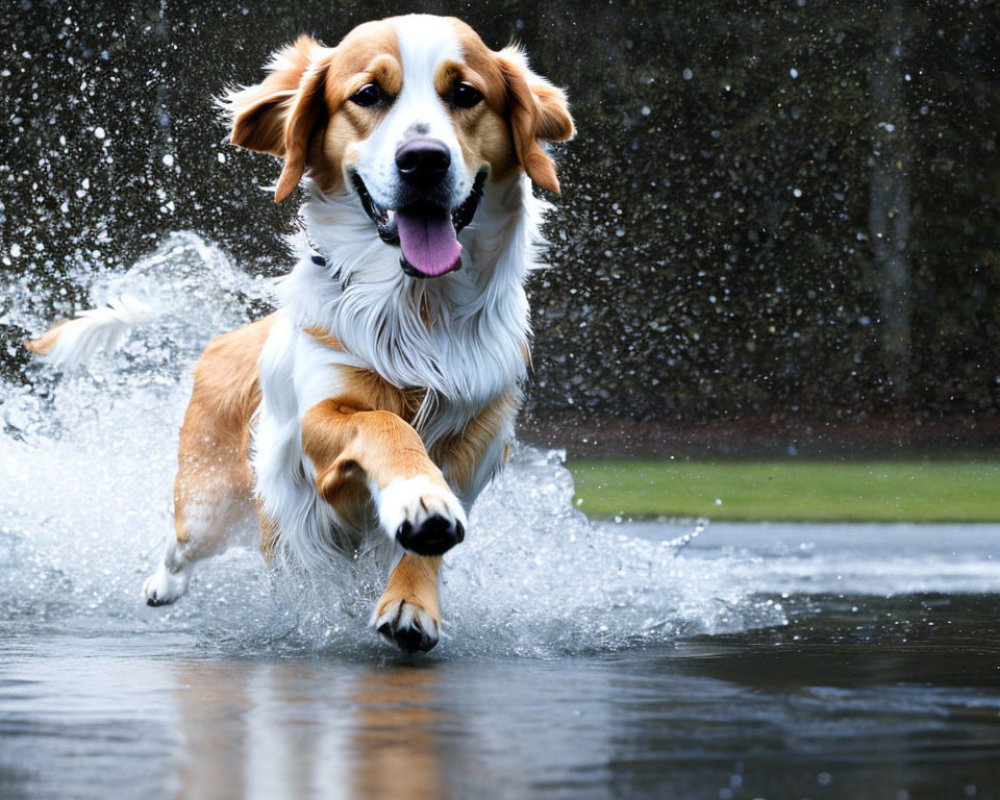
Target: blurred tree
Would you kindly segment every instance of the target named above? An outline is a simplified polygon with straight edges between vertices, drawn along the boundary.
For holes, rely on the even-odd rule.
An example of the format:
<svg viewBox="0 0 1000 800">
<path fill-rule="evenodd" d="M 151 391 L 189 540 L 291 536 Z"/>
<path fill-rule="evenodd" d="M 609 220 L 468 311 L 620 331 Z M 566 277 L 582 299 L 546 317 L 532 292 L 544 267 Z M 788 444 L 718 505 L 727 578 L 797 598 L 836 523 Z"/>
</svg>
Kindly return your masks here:
<svg viewBox="0 0 1000 800">
<path fill-rule="evenodd" d="M 874 260 L 874 272 L 880 300 L 881 344 L 884 367 L 894 394 L 900 398 L 906 395 L 909 377 L 911 342 L 911 267 L 909 255 L 909 237 L 911 221 L 909 174 L 913 161 L 906 130 L 907 115 L 903 103 L 901 62 L 906 41 L 910 36 L 901 0 L 897 0 L 884 10 L 877 51 L 868 73 L 875 127 L 871 134 L 873 146 L 869 224 Z"/>
</svg>

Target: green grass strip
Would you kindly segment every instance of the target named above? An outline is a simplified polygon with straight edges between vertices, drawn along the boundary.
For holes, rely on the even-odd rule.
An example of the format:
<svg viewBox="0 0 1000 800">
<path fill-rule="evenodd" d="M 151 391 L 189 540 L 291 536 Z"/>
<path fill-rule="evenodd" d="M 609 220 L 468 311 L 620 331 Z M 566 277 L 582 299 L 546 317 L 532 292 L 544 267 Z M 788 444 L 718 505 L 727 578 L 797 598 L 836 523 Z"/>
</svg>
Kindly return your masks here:
<svg viewBox="0 0 1000 800">
<path fill-rule="evenodd" d="M 1000 462 L 897 461 L 877 462 L 834 462 L 792 461 L 727 462 L 619 460 L 572 460 L 567 465 L 574 476 L 579 508 L 595 516 L 706 518 L 736 521 L 837 521 L 1000 522 Z"/>
</svg>

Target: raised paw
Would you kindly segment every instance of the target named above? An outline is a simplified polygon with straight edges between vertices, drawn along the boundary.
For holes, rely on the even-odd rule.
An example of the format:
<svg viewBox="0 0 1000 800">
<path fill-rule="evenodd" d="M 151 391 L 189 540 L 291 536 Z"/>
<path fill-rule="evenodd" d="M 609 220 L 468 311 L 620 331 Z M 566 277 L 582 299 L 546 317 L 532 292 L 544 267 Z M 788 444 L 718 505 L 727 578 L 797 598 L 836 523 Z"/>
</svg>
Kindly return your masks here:
<svg viewBox="0 0 1000 800">
<path fill-rule="evenodd" d="M 419 605 L 403 600 L 397 600 L 386 605 L 377 615 L 373 624 L 379 634 L 388 641 L 394 643 L 406 653 L 425 652 L 431 650 L 439 641 L 439 625 L 433 616 Z"/>
<path fill-rule="evenodd" d="M 424 475 L 408 479 L 396 479 L 381 492 L 379 500 L 379 517 L 386 531 L 405 549 L 421 555 L 430 556 L 441 555 L 464 539 L 467 522 L 465 514 L 459 501 L 449 489 L 440 487 Z"/>
<path fill-rule="evenodd" d="M 156 572 L 145 581 L 142 588 L 142 597 L 148 606 L 160 606 L 170 604 L 176 601 L 186 590 L 190 572 L 190 568 L 184 569 L 172 574 L 167 568 L 165 564 L 161 563 Z"/>
</svg>

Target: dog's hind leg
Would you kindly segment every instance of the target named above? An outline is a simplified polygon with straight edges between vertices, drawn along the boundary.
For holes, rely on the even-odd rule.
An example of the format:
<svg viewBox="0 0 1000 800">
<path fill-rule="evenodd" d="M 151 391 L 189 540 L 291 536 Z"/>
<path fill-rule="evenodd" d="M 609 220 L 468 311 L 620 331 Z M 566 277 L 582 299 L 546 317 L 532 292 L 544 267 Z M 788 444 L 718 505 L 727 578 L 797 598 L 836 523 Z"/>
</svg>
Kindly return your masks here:
<svg viewBox="0 0 1000 800">
<path fill-rule="evenodd" d="M 175 535 L 168 544 L 162 561 L 155 572 L 145 582 L 142 589 L 142 597 L 148 605 L 158 606 L 172 603 L 185 593 L 194 563 L 222 552 L 232 543 L 254 532 L 255 509 L 249 500 L 249 491 L 245 495 L 233 494 L 227 486 L 224 492 L 201 493 L 197 498 L 184 495 L 179 488 L 175 493 Z M 178 474 L 177 486 L 183 486 L 184 468 Z"/>
<path fill-rule="evenodd" d="M 256 532 L 256 511 L 251 501 L 251 481 L 245 448 L 229 446 L 205 427 L 189 409 L 181 434 L 179 466 L 174 489 L 174 518 L 175 536 L 168 544 L 162 561 L 156 571 L 143 585 L 142 594 L 146 604 L 157 606 L 172 603 L 185 592 L 193 565 L 197 561 L 222 552 L 232 543 L 249 537 Z"/>
<path fill-rule="evenodd" d="M 178 542 L 174 539 L 169 542 L 163 560 L 155 572 L 144 583 L 142 589 L 142 597 L 149 606 L 157 606 L 169 604 L 178 599 L 186 590 L 193 563 L 186 558 L 178 546 Z"/>
<path fill-rule="evenodd" d="M 174 490 L 175 539 L 168 544 L 163 560 L 155 572 L 143 585 L 142 595 L 146 603 L 154 606 L 172 603 L 185 592 L 194 562 L 222 552 L 233 542 L 257 534 L 256 509 L 252 501 L 252 477 L 248 457 L 251 418 L 259 402 L 258 359 L 273 318 L 269 317 L 213 339 L 195 367 L 193 392 L 180 433 L 177 474 Z"/>
</svg>

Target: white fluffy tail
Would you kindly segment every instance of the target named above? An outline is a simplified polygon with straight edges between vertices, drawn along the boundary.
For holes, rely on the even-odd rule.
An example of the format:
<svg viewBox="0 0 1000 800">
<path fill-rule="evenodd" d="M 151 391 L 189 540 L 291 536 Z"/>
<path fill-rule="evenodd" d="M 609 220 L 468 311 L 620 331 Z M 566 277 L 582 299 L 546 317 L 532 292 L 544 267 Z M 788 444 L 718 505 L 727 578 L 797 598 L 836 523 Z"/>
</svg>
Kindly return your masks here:
<svg viewBox="0 0 1000 800">
<path fill-rule="evenodd" d="M 112 300 L 103 308 L 83 310 L 74 318 L 57 324 L 42 336 L 27 343 L 28 349 L 44 357 L 55 366 L 70 369 L 83 364 L 101 350 L 110 351 L 116 347 L 128 329 L 156 318 L 158 314 L 148 305 L 130 295 L 123 295 Z"/>
</svg>

